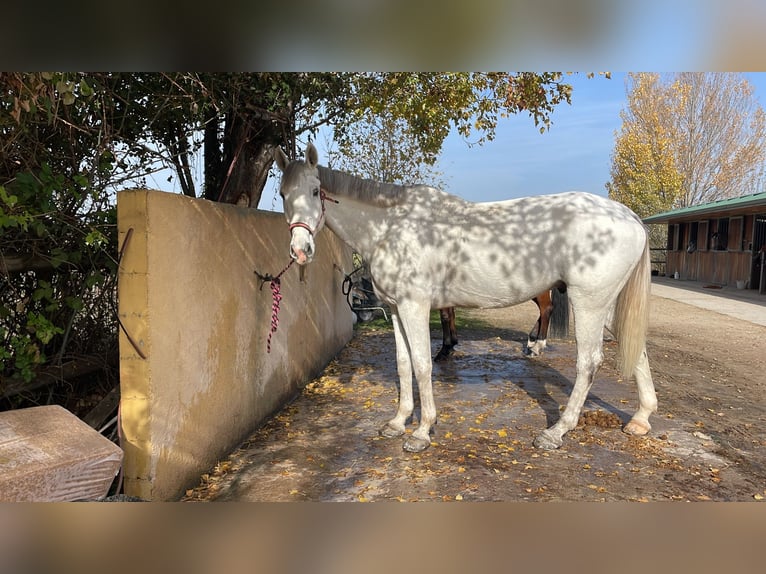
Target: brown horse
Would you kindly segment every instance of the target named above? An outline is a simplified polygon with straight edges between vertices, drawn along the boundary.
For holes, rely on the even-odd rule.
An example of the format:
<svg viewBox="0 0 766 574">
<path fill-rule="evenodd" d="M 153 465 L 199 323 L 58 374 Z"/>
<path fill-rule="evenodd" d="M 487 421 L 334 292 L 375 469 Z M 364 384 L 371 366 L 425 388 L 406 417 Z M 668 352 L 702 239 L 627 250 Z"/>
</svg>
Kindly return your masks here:
<svg viewBox="0 0 766 574">
<path fill-rule="evenodd" d="M 551 337 L 560 338 L 568 337 L 568 303 L 565 286 L 561 285 L 543 292 L 532 299 L 539 308 L 539 316 L 537 322 L 529 334 L 527 344 L 524 350 L 525 354 L 539 356 L 547 344 L 547 337 L 550 326 Z M 458 342 L 455 320 L 455 307 L 439 309 L 443 336 L 443 343 L 434 360 L 441 361 L 450 356 Z"/>
</svg>

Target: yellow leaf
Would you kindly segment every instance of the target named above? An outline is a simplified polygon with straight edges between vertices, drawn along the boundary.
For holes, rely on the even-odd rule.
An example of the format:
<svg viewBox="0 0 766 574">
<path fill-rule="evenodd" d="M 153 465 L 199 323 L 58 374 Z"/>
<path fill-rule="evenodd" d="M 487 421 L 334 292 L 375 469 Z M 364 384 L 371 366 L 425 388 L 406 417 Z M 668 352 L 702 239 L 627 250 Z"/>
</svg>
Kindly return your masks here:
<svg viewBox="0 0 766 574">
<path fill-rule="evenodd" d="M 461 494 L 459 494 L 455 496 L 455 500 L 460 501 L 464 500 Z"/>
<path fill-rule="evenodd" d="M 502 438 L 507 437 L 507 432 L 505 429 L 501 429 L 497 431 L 498 436 Z"/>
<path fill-rule="evenodd" d="M 760 494 L 756 494 L 752 497 L 756 500 L 763 500 L 764 498 L 764 496 Z"/>
<path fill-rule="evenodd" d="M 363 503 L 368 502 L 369 502 L 369 499 L 368 499 L 362 495 L 359 495 L 358 497 L 358 501 Z"/>
</svg>

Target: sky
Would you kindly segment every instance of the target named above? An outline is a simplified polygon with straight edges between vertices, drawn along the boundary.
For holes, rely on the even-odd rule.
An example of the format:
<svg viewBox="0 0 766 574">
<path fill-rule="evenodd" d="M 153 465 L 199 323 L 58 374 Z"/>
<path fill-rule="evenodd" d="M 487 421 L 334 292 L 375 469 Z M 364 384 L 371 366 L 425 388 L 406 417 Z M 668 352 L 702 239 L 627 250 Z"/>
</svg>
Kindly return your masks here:
<svg viewBox="0 0 766 574">
<path fill-rule="evenodd" d="M 542 135 L 531 117 L 523 112 L 500 121 L 495 139 L 482 145 L 469 146 L 463 138 L 454 132 L 446 139 L 437 169 L 443 174 L 444 190 L 472 201 L 493 201 L 576 190 L 606 195 L 605 185 L 610 179 L 611 156 L 614 148 L 615 138 L 621 127 L 620 111 L 625 107 L 627 98 L 625 81 L 627 74 L 613 72 L 610 79 L 597 75 L 589 79 L 585 73 L 573 74 L 566 79 L 573 87 L 571 106 L 565 103 L 556 106 L 551 116 L 552 126 Z M 277 192 L 278 178 L 269 178 L 259 208 L 282 211 Z M 766 110 L 766 73 L 746 73 L 745 77 L 751 82 L 762 107 Z M 324 142 L 319 137 L 316 143 L 322 160 Z"/>
</svg>

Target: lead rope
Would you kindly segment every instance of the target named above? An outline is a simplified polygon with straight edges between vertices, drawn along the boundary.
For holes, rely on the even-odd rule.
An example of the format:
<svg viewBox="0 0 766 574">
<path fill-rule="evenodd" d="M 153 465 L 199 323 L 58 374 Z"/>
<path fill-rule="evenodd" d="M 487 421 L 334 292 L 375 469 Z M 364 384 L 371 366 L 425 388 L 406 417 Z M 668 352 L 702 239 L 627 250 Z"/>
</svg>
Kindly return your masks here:
<svg viewBox="0 0 766 574">
<path fill-rule="evenodd" d="M 293 264 L 295 260 L 291 259 L 287 266 L 275 276 L 268 275 L 262 275 L 257 271 L 253 271 L 261 281 L 260 290 L 266 281 L 270 281 L 270 286 L 272 293 L 272 311 L 270 331 L 267 337 L 267 353 L 271 352 L 271 342 L 272 336 L 277 330 L 279 323 L 279 317 L 280 303 L 282 299 L 281 288 L 281 277 Z"/>
</svg>

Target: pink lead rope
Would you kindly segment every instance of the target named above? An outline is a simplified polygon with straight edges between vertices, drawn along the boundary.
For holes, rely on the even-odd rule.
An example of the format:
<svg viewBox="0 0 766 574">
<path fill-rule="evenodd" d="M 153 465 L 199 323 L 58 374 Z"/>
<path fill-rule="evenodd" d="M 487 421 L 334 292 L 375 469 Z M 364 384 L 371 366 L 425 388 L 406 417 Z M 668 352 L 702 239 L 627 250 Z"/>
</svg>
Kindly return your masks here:
<svg viewBox="0 0 766 574">
<path fill-rule="evenodd" d="M 269 275 L 262 275 L 255 270 L 255 273 L 261 281 L 261 288 L 266 281 L 270 281 L 270 286 L 272 293 L 272 308 L 271 325 L 267 340 L 267 353 L 271 352 L 271 342 L 272 336 L 277 330 L 279 323 L 279 317 L 280 303 L 282 298 L 281 291 L 281 277 L 291 266 L 296 261 L 292 258 L 287 265 L 280 273 L 273 277 Z"/>
</svg>

